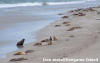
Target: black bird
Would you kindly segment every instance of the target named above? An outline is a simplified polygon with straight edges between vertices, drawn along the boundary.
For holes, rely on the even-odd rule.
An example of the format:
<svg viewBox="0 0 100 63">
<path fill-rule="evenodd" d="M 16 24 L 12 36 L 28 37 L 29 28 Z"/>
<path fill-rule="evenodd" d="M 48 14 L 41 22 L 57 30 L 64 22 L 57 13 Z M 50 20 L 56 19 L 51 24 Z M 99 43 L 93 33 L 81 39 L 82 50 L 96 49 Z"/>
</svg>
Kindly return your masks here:
<svg viewBox="0 0 100 63">
<path fill-rule="evenodd" d="M 52 45 L 52 38 L 51 35 L 49 40 L 50 40 L 48 43 L 48 45 Z"/>
<path fill-rule="evenodd" d="M 18 48 L 22 48 L 24 43 L 25 39 L 20 40 L 22 41 L 17 42 L 17 44 L 16 44 Z"/>
<path fill-rule="evenodd" d="M 50 35 L 50 41 L 52 41 L 52 37 Z"/>
</svg>

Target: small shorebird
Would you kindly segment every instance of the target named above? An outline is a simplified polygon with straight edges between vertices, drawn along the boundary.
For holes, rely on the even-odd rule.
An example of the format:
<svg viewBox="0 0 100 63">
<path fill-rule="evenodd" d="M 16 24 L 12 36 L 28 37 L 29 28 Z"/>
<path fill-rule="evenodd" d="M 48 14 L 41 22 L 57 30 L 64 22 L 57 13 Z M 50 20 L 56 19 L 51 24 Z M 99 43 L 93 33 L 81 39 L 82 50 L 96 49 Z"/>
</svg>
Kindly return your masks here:
<svg viewBox="0 0 100 63">
<path fill-rule="evenodd" d="M 17 44 L 16 44 L 18 48 L 22 48 L 24 43 L 25 39 L 20 40 L 22 41 L 17 42 Z"/>
<path fill-rule="evenodd" d="M 57 40 L 56 36 L 53 36 L 53 40 L 56 41 Z"/>
</svg>

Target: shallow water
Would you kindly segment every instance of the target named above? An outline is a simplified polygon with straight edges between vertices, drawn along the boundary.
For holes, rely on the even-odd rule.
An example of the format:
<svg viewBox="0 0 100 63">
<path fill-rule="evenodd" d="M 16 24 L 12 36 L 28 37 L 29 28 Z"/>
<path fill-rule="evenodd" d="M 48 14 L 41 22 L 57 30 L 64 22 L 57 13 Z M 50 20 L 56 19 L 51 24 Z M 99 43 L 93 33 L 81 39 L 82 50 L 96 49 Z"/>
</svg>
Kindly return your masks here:
<svg viewBox="0 0 100 63">
<path fill-rule="evenodd" d="M 36 40 L 35 37 L 35 32 L 36 32 L 44 27 L 48 25 L 52 22 L 57 18 L 56 14 L 55 14 L 50 11 L 50 14 L 45 12 L 43 15 L 42 11 L 37 13 L 38 14 L 35 14 L 36 10 L 35 11 L 24 9 L 23 12 L 19 12 L 19 10 L 17 10 L 18 8 L 16 10 L 16 7 L 14 11 L 14 9 L 8 9 L 4 12 L 5 16 L 4 14 L 3 17 L 6 17 L 6 19 L 4 19 L 0 20 L 0 22 L 3 21 L 5 21 L 1 24 L 5 24 L 1 26 L 5 27 L 2 29 L 0 29 L 0 48 L 1 52 L 0 53 L 0 57 L 5 57 L 4 55 L 9 52 L 17 50 L 16 43 L 22 39 L 25 38 L 26 40 L 25 39 L 25 44 L 32 42 Z M 28 19 L 24 20 L 25 18 L 23 16 L 31 16 L 32 18 L 32 19 L 29 17 Z M 16 12 L 20 13 L 17 15 L 20 16 L 20 17 L 17 17 L 17 16 Z M 16 20 L 13 19 L 13 16 L 15 16 Z M 6 25 L 7 24 L 11 25 L 7 27 L 8 26 L 3 26 Z M 9 14 L 9 12 L 10 12 L 13 11 L 13 13 Z M 2 14 L 1 16 L 2 18 Z M 9 17 L 10 15 L 10 19 Z M 21 19 L 19 18 L 21 17 Z M 37 20 L 36 18 L 37 16 Z"/>
<path fill-rule="evenodd" d="M 6 54 L 13 51 L 18 50 L 16 46 L 16 43 L 23 38 L 25 38 L 26 39 L 25 44 L 36 41 L 36 37 L 35 39 L 36 34 L 35 33 L 39 30 L 43 28 L 53 22 L 60 19 L 61 16 L 58 16 L 58 12 L 59 13 L 65 12 L 69 10 L 83 7 L 86 8 L 84 7 L 96 6 L 100 3 L 99 2 L 95 2 L 95 4 L 92 0 L 92 2 L 73 4 L 59 5 L 55 5 L 39 6 L 33 6 L 35 7 L 31 6 L 21 7 L 5 8 L 1 8 L 0 11 L 0 28 L 1 26 L 0 31 L 0 55 L 1 59 L 3 56 L 4 58 Z M 6 26 L 7 25 L 9 26 Z"/>
<path fill-rule="evenodd" d="M 32 42 L 36 40 L 35 37 L 35 32 L 39 30 L 47 25 L 51 22 L 53 21 L 36 21 L 34 22 L 28 22 L 15 24 L 15 26 L 7 28 L 7 29 L 0 31 L 0 36 L 1 34 L 0 39 L 0 48 L 1 52 L 0 57 L 2 55 L 3 58 L 5 54 L 9 52 L 17 50 L 16 43 L 23 38 L 27 39 L 25 40 L 25 44 Z"/>
</svg>

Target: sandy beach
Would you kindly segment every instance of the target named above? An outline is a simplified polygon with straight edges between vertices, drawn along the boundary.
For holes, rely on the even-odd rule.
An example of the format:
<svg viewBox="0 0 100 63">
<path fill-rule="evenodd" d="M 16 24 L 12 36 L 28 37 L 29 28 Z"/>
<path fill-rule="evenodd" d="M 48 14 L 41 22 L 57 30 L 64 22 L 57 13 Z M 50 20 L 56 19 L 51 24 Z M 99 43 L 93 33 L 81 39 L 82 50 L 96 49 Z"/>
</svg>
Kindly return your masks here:
<svg viewBox="0 0 100 63">
<path fill-rule="evenodd" d="M 100 5 L 99 7 L 85 8 L 73 10 L 69 11 L 69 12 L 57 14 L 62 17 L 61 18 L 61 19 L 52 23 L 46 27 L 37 32 L 37 41 L 26 45 L 25 46 L 24 48 L 14 52 L 9 53 L 7 57 L 8 58 L 2 59 L 0 61 L 2 63 L 63 63 L 63 62 L 53 61 L 43 61 L 43 58 L 53 59 L 54 58 L 61 58 L 59 59 L 66 58 L 73 58 L 84 59 L 89 58 L 93 59 L 98 58 L 99 61 L 100 59 L 100 54 L 99 56 L 100 50 L 100 45 L 99 47 L 100 41 Z M 42 40 L 49 39 L 51 35 L 52 39 L 53 38 L 52 43 L 53 44 L 48 45 L 48 41 L 44 42 L 42 42 Z M 20 55 L 14 55 L 15 53 L 20 52 L 27 52 L 25 51 L 30 51 L 30 52 Z M 100 63 L 100 61 L 87 62 L 83 61 L 84 62 L 80 61 L 82 62 L 75 62 L 78 63 Z M 75 63 L 72 61 L 67 61 L 69 62 L 64 62 L 65 63 Z M 33 45 L 37 43 L 41 43 L 42 44 Z M 55 41 L 53 37 L 55 37 L 56 37 L 56 39 Z"/>
</svg>

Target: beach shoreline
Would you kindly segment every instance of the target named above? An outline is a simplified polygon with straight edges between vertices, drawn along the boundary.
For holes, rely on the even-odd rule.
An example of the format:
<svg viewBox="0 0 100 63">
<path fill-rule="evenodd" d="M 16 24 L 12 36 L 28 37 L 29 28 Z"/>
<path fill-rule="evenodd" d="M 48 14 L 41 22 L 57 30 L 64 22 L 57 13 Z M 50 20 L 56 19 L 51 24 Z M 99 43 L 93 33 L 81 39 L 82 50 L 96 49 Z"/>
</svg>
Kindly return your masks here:
<svg viewBox="0 0 100 63">
<path fill-rule="evenodd" d="M 33 42 L 35 42 L 37 37 L 36 36 L 35 32 L 36 32 L 41 29 L 45 27 L 51 23 L 56 21 L 57 20 L 59 21 L 62 16 L 66 15 L 70 16 L 66 13 L 69 11 L 73 9 L 73 10 L 76 9 L 83 8 L 94 7 L 98 5 L 99 4 L 98 0 L 94 0 L 96 1 L 87 1 L 81 2 L 83 1 L 77 2 L 77 1 L 73 3 L 68 2 L 70 3 L 68 4 L 55 5 L 51 5 L 35 6 L 24 6 L 12 7 L 4 8 L 0 8 L 1 9 L 0 12 L 1 13 L 0 18 L 1 18 L 0 23 L 0 48 L 1 52 L 0 54 L 0 58 L 5 57 L 7 53 L 12 52 L 18 50 L 17 46 L 16 48 L 16 43 L 22 39 L 25 38 L 26 40 L 25 39 L 25 44 Z M 49 32 L 47 33 L 51 35 L 54 32 Z M 61 14 L 63 13 L 64 15 Z M 49 39 L 49 36 L 48 37 Z"/>
<path fill-rule="evenodd" d="M 4 59 L 0 60 L 0 62 L 5 63 L 15 63 L 16 61 L 13 62 L 9 60 L 16 58 L 24 58 L 29 60 L 17 61 L 19 63 L 29 63 L 27 62 L 31 63 L 35 62 L 36 63 L 47 63 L 42 61 L 44 57 L 45 58 L 65 58 L 63 57 L 72 58 L 81 58 L 79 57 L 84 58 L 99 58 L 100 60 L 100 57 L 98 53 L 100 50 L 98 50 L 99 46 L 98 43 L 99 45 L 99 41 L 100 35 L 99 37 L 100 29 L 99 31 L 100 26 L 99 28 L 100 23 L 99 21 L 100 17 L 99 17 L 100 15 L 96 12 L 99 11 L 100 11 L 100 7 L 94 7 L 91 9 L 92 8 L 87 9 L 89 8 L 83 9 L 78 9 L 71 11 L 67 12 L 71 15 L 67 17 L 62 17 L 62 19 L 54 22 L 49 25 L 46 27 L 42 29 L 38 32 L 37 33 L 37 37 L 36 35 L 37 40 L 36 42 L 27 44 L 23 49 L 19 50 L 20 51 L 33 50 L 35 51 L 25 55 L 12 55 L 19 51 L 17 51 L 9 53 L 6 59 Z M 37 46 L 39 45 L 35 46 L 34 45 L 35 43 L 40 42 L 41 42 L 41 40 L 47 39 L 51 37 L 49 36 L 54 37 L 54 36 L 58 39 L 54 41 L 53 41 L 52 45 L 47 45 L 47 42 L 42 44 L 43 45 Z M 74 62 L 70 62 L 68 63 L 72 63 Z M 52 62 L 47 62 L 50 63 Z M 62 12 L 61 14 L 63 14 Z M 65 14 L 64 16 L 66 16 Z M 80 61 L 79 63 L 81 63 Z M 81 14 L 78 14 L 79 13 Z"/>
</svg>

